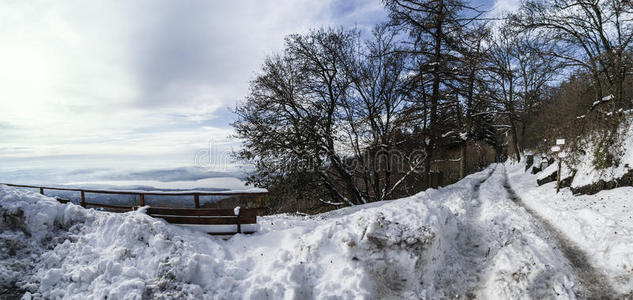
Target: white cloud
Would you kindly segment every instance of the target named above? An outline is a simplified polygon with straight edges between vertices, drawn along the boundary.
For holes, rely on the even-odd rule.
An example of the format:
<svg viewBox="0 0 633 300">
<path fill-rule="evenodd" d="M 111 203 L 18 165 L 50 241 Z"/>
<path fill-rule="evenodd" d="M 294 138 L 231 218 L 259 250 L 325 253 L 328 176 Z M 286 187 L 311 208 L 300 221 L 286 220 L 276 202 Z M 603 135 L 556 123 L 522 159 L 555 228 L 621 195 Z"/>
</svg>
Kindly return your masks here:
<svg viewBox="0 0 633 300">
<path fill-rule="evenodd" d="M 15 157 L 56 156 L 91 156 L 98 160 L 99 155 L 113 154 L 145 156 L 149 159 L 169 155 L 187 158 L 211 139 L 218 141 L 227 148 L 237 146 L 231 139 L 227 107 L 231 107 L 246 94 L 249 81 L 257 71 L 265 56 L 281 50 L 285 34 L 304 32 L 312 27 L 342 24 L 349 25 L 374 23 L 382 10 L 379 0 L 350 4 L 342 0 L 228 1 L 149 1 L 9 1 L 0 3 L 0 157 L 5 162 Z"/>
<path fill-rule="evenodd" d="M 494 17 L 500 17 L 508 13 L 511 13 L 516 11 L 520 8 L 521 4 L 521 0 L 495 0 L 493 6 L 488 14 L 489 16 Z"/>
</svg>

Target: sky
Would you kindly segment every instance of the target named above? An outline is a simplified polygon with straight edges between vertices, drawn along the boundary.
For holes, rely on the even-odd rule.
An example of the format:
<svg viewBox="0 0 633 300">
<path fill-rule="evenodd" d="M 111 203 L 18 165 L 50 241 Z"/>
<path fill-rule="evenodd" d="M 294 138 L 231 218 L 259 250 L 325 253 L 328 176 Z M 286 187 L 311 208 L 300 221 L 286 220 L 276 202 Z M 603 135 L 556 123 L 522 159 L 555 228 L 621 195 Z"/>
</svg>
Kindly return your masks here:
<svg viewBox="0 0 633 300">
<path fill-rule="evenodd" d="M 376 23 L 387 20 L 380 0 L 305 0 L 175 1 L 160 0 L 144 1 L 30 1 L 0 0 L 0 171 L 28 168 L 144 167 L 192 166 L 201 165 L 224 167 L 208 153 L 227 153 L 239 147 L 239 142 L 233 139 L 230 124 L 236 117 L 230 112 L 248 92 L 248 83 L 257 73 L 265 57 L 283 50 L 283 38 L 290 33 L 303 33 L 320 26 L 345 26 L 367 31 Z M 519 3 L 514 0 L 500 0 L 496 3 L 481 2 L 485 8 L 514 9 Z"/>
</svg>

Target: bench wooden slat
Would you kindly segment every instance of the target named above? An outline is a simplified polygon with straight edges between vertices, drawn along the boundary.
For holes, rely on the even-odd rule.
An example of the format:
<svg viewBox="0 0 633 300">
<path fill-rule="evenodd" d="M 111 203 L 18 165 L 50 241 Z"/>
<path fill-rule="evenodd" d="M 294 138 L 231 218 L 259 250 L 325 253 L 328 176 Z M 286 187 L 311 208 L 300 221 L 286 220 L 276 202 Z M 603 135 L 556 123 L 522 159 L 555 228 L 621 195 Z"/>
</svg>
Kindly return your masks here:
<svg viewBox="0 0 633 300">
<path fill-rule="evenodd" d="M 238 218 L 229 218 L 207 217 L 174 217 L 152 216 L 154 217 L 163 219 L 169 223 L 176 224 L 188 224 L 211 225 L 234 225 L 238 224 Z M 256 220 L 250 220 L 246 218 L 240 218 L 240 224 L 256 224 Z"/>
<path fill-rule="evenodd" d="M 234 209 L 220 209 L 190 208 L 192 209 L 184 208 L 166 208 L 150 207 L 147 211 L 148 214 L 153 215 L 167 215 L 190 216 L 234 216 Z M 240 216 L 256 216 L 258 209 L 252 208 L 240 208 Z"/>
</svg>

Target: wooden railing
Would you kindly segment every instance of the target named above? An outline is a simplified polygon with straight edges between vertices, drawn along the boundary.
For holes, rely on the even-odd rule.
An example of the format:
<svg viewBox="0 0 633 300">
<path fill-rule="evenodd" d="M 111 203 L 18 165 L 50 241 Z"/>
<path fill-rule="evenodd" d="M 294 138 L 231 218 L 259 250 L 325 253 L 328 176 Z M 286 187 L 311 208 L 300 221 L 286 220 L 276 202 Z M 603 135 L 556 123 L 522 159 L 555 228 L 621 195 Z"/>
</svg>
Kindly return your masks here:
<svg viewBox="0 0 633 300">
<path fill-rule="evenodd" d="M 141 206 L 145 206 L 145 196 L 151 195 L 158 196 L 192 196 L 195 208 L 200 208 L 200 196 L 244 196 L 257 197 L 259 216 L 263 215 L 263 211 L 264 207 L 262 201 L 263 196 L 268 192 L 253 192 L 243 191 L 239 192 L 233 191 L 222 192 L 186 191 L 183 192 L 179 191 L 173 192 L 169 191 L 163 192 L 141 191 L 107 190 L 85 189 L 30 185 L 26 185 L 3 183 L 0 184 L 15 187 L 39 189 L 40 194 L 44 195 L 46 190 L 71 191 L 80 192 L 80 205 L 83 207 L 98 207 L 112 210 L 125 211 L 133 210 L 137 207 Z M 86 193 L 99 194 L 104 194 L 127 195 L 136 196 L 138 200 L 138 205 L 131 206 L 91 203 L 86 201 Z M 70 202 L 70 200 L 57 197 L 59 201 L 65 203 Z"/>
</svg>

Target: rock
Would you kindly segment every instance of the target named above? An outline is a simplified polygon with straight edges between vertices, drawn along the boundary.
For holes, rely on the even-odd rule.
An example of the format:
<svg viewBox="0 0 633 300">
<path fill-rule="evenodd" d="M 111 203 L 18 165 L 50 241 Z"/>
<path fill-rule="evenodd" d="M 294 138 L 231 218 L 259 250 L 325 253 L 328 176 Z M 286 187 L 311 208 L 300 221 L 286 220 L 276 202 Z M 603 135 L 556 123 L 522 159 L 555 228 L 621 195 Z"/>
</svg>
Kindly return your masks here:
<svg viewBox="0 0 633 300">
<path fill-rule="evenodd" d="M 537 184 L 540 186 L 547 183 L 557 181 L 557 175 L 558 171 L 556 171 L 551 174 L 551 175 L 540 180 L 537 180 Z M 574 171 L 571 176 L 568 176 L 564 178 L 561 178 L 561 188 L 568 187 L 570 187 L 574 177 L 575 173 Z"/>
<path fill-rule="evenodd" d="M 557 179 L 557 172 L 558 171 L 554 172 L 549 176 L 539 180 L 537 178 L 537 184 L 540 186 L 547 183 L 558 180 Z"/>
<path fill-rule="evenodd" d="M 533 165 L 534 161 L 534 156 L 532 155 L 527 155 L 526 158 L 526 164 L 525 171 L 526 171 Z"/>
<path fill-rule="evenodd" d="M 625 174 L 621 177 L 610 181 L 600 180 L 592 184 L 579 187 L 571 188 L 572 192 L 575 194 L 583 194 L 590 195 L 595 194 L 603 190 L 613 189 L 618 187 L 627 186 L 633 186 L 633 170 L 631 170 Z"/>
</svg>

